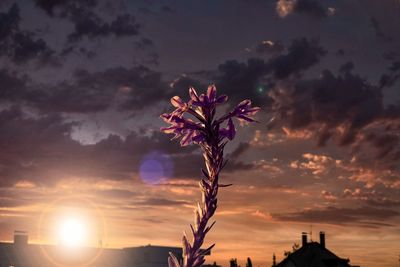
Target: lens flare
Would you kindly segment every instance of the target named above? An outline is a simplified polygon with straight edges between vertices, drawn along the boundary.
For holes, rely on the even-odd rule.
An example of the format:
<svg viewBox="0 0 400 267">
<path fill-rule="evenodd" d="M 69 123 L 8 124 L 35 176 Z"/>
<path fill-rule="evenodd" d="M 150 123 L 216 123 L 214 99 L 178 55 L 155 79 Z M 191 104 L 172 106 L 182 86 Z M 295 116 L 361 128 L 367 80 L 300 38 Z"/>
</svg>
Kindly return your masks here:
<svg viewBox="0 0 400 267">
<path fill-rule="evenodd" d="M 58 236 L 60 244 L 64 246 L 74 248 L 72 247 L 77 247 L 85 245 L 87 240 L 87 228 L 84 221 L 82 219 L 76 218 L 68 218 L 64 220 L 63 220 L 59 226 L 58 232 Z"/>
<path fill-rule="evenodd" d="M 140 165 L 139 174 L 140 172 L 140 179 L 147 184 L 159 184 L 164 182 L 172 176 L 173 164 L 169 156 L 164 153 L 158 151 L 154 151 L 147 154 L 143 159 Z"/>
</svg>

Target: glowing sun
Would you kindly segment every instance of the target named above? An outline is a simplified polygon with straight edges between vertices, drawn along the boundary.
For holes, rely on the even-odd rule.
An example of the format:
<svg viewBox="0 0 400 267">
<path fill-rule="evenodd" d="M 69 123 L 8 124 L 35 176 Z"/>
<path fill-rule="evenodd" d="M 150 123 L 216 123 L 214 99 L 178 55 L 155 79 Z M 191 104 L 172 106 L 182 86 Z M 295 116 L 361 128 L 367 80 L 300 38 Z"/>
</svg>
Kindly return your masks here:
<svg viewBox="0 0 400 267">
<path fill-rule="evenodd" d="M 85 245 L 87 237 L 87 229 L 86 225 L 84 221 L 78 218 L 67 218 L 61 222 L 58 228 L 58 237 L 60 244 L 69 247 L 76 247 Z"/>
</svg>

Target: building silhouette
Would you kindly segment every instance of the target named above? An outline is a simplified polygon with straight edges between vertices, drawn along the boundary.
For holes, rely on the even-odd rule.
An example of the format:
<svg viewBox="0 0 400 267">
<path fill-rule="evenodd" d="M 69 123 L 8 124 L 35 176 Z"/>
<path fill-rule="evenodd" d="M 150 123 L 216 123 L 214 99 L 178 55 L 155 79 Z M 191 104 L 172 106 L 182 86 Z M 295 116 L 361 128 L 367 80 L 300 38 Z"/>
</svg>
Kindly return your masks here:
<svg viewBox="0 0 400 267">
<path fill-rule="evenodd" d="M 302 246 L 296 250 L 288 254 L 286 258 L 276 265 L 275 259 L 274 258 L 272 267 L 361 267 L 359 266 L 350 265 L 350 260 L 339 257 L 332 252 L 326 248 L 325 236 L 325 232 L 320 232 L 320 242 L 308 242 L 306 233 L 302 233 Z"/>
<path fill-rule="evenodd" d="M 221 267 L 221 265 L 218 265 L 214 260 L 214 263 L 212 264 L 205 264 L 201 266 L 203 267 Z"/>
<path fill-rule="evenodd" d="M 4 242 L 0 242 L 0 267 L 52 267 L 57 266 L 62 267 L 66 266 L 71 267 L 79 266 L 96 267 L 168 267 L 167 259 L 171 251 L 181 262 L 182 258 L 182 249 L 177 247 L 155 246 L 151 245 L 136 247 L 129 247 L 121 249 L 103 248 L 90 248 L 86 247 L 69 249 L 59 245 L 50 245 L 28 244 L 28 233 L 21 231 L 14 231 L 14 242 L 10 243 Z"/>
</svg>

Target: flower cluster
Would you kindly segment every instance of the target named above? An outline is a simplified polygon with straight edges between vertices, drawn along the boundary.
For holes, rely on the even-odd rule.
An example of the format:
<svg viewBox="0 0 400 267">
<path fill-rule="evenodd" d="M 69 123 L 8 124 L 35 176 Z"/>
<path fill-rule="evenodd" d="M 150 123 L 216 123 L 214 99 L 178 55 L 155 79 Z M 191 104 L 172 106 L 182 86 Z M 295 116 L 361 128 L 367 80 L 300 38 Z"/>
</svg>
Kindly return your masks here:
<svg viewBox="0 0 400 267">
<path fill-rule="evenodd" d="M 241 102 L 230 112 L 218 119 L 214 120 L 217 105 L 225 103 L 229 98 L 225 95 L 217 97 L 215 85 L 208 86 L 207 94 L 198 95 L 194 88 L 189 89 L 190 100 L 186 103 L 178 96 L 171 97 L 171 104 L 176 108 L 173 112 L 168 114 L 166 113 L 161 115 L 164 121 L 172 125 L 161 129 L 164 133 L 171 133 L 175 134 L 174 139 L 181 138 L 181 145 L 184 146 L 194 143 L 198 144 L 207 141 L 207 136 L 211 132 L 207 132 L 208 128 L 218 129 L 218 134 L 221 138 L 225 138 L 232 140 L 235 136 L 236 130 L 232 118 L 236 117 L 237 119 L 249 122 L 256 122 L 251 117 L 257 113 L 260 108 L 256 107 L 251 107 L 251 100 L 245 100 Z M 199 122 L 196 122 L 191 119 L 183 117 L 184 113 L 192 114 Z M 226 128 L 220 128 L 220 124 L 228 120 Z"/>
<path fill-rule="evenodd" d="M 245 100 L 241 102 L 231 111 L 217 119 L 215 118 L 217 105 L 223 104 L 227 101 L 228 97 L 224 95 L 218 96 L 214 84 L 208 87 L 207 94 L 198 95 L 194 88 L 189 89 L 190 101 L 184 102 L 180 97 L 176 96 L 171 99 L 171 103 L 176 109 L 172 113 L 160 115 L 171 126 L 161 129 L 163 132 L 175 135 L 173 139 L 180 138 L 181 145 L 184 146 L 194 143 L 200 145 L 203 151 L 203 155 L 205 162 L 206 170 L 202 169 L 203 177 L 199 184 L 202 194 L 202 203 L 198 203 L 198 207 L 195 211 L 195 220 L 194 225 L 190 225 L 192 231 L 193 239 L 190 243 L 185 234 L 183 237 L 183 261 L 182 266 L 174 255 L 170 254 L 168 261 L 170 267 L 200 267 L 204 262 L 204 256 L 210 252 L 214 245 L 203 250 L 201 247 L 205 239 L 205 235 L 211 229 L 215 222 L 208 226 L 208 221 L 215 213 L 217 206 L 217 195 L 219 187 L 227 186 L 218 183 L 220 172 L 226 163 L 223 157 L 224 148 L 228 140 L 233 140 L 236 134 L 236 130 L 233 122 L 233 118 L 250 122 L 256 122 L 252 117 L 259 111 L 259 107 L 251 107 L 251 100 Z M 193 118 L 185 118 L 184 114 L 190 114 Z M 225 128 L 220 125 L 227 122 Z"/>
</svg>

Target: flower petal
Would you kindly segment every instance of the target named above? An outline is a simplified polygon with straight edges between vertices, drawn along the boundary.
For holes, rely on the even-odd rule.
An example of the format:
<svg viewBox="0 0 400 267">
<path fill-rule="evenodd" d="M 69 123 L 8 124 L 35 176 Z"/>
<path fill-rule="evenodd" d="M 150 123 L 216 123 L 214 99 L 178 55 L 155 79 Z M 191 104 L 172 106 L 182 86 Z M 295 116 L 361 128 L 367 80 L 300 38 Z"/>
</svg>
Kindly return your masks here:
<svg viewBox="0 0 400 267">
<path fill-rule="evenodd" d="M 192 137 L 192 141 L 196 143 L 200 143 L 205 141 L 205 136 L 202 134 L 200 133 Z"/>
<path fill-rule="evenodd" d="M 199 99 L 198 95 L 196 91 L 193 87 L 191 87 L 189 88 L 189 92 L 190 98 L 194 101 L 199 101 Z"/>
<path fill-rule="evenodd" d="M 224 95 L 219 96 L 216 100 L 216 103 L 219 104 L 225 103 L 228 99 L 228 96 Z"/>
<path fill-rule="evenodd" d="M 208 88 L 207 92 L 207 96 L 210 102 L 214 101 L 216 97 L 216 89 L 215 85 L 210 85 Z"/>
<path fill-rule="evenodd" d="M 243 115 L 239 115 L 236 117 L 240 120 L 242 120 L 250 122 L 257 122 L 257 121 L 249 117 Z"/>
<path fill-rule="evenodd" d="M 230 139 L 228 140 L 233 140 L 235 136 L 236 132 L 236 130 L 233 122 L 231 118 L 230 120 L 229 118 L 227 128 L 223 128 L 219 130 L 219 134 L 223 137 Z"/>
<path fill-rule="evenodd" d="M 235 136 L 236 132 L 236 130 L 233 122 L 232 119 L 229 119 L 228 122 L 228 128 L 227 126 L 228 134 L 228 138 L 229 140 L 233 140 Z"/>
<path fill-rule="evenodd" d="M 171 126 L 169 127 L 164 127 L 160 128 L 161 131 L 167 134 L 174 133 L 175 133 L 176 128 L 175 126 Z"/>
<path fill-rule="evenodd" d="M 262 109 L 259 107 L 252 107 L 254 108 L 250 108 L 246 110 L 246 115 L 254 115 L 260 110 Z"/>
<path fill-rule="evenodd" d="M 195 131 L 191 130 L 188 130 L 190 131 L 186 131 L 186 132 L 183 136 L 180 142 L 181 146 L 186 146 L 190 144 L 192 140 L 191 139 L 192 135 L 193 137 L 193 132 Z"/>
<path fill-rule="evenodd" d="M 244 108 L 248 106 L 251 106 L 251 101 L 247 99 L 242 101 L 236 106 L 235 110 L 236 109 L 240 109 Z"/>
<path fill-rule="evenodd" d="M 186 105 L 185 104 L 179 96 L 175 96 L 171 98 L 171 103 L 174 107 L 178 108 L 182 108 Z"/>
<path fill-rule="evenodd" d="M 169 123 L 170 122 L 171 114 L 165 113 L 159 116 L 166 122 Z"/>
</svg>

